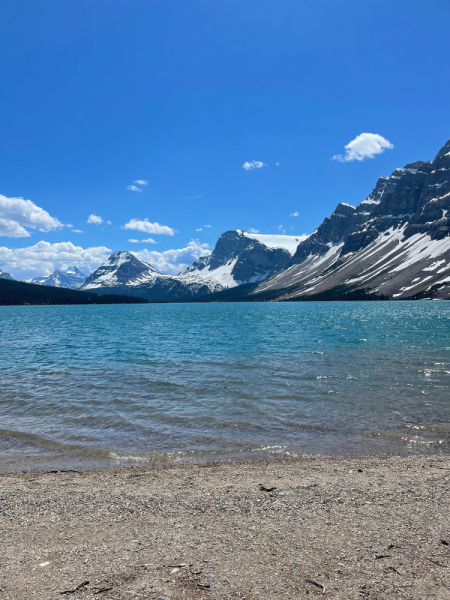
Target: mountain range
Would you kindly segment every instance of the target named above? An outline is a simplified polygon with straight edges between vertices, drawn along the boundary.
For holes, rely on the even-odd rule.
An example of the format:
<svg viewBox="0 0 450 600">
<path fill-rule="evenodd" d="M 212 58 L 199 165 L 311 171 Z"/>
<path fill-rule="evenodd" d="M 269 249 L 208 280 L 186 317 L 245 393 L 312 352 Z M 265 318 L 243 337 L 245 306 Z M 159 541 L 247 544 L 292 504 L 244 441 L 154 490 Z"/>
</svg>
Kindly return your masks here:
<svg viewBox="0 0 450 600">
<path fill-rule="evenodd" d="M 27 281 L 30 283 L 55 287 L 60 287 L 70 289 L 79 289 L 85 281 L 87 276 L 83 273 L 79 271 L 77 267 L 73 266 L 63 270 L 56 270 L 50 276 L 37 277 Z"/>
<path fill-rule="evenodd" d="M 371 193 L 357 206 L 341 202 L 310 236 L 265 235 L 236 230 L 223 233 L 209 256 L 199 258 L 177 276 L 164 274 L 127 251 L 114 252 L 107 261 L 87 278 L 76 267 L 54 272 L 51 276 L 32 279 L 33 283 L 106 293 L 127 294 L 153 301 L 220 300 L 290 300 L 359 298 L 376 299 L 393 299 L 450 298 L 450 141 L 448 141 L 432 161 L 418 161 L 397 169 L 389 176 L 380 177 Z M 12 278 L 9 274 L 0 272 L 0 278 Z"/>
<path fill-rule="evenodd" d="M 241 230 L 224 232 L 220 237 L 213 251 L 209 256 L 199 258 L 188 268 L 176 276 L 167 275 L 158 271 L 151 265 L 140 260 L 132 253 L 125 251 L 119 251 L 112 254 L 106 262 L 87 278 L 81 290 L 94 290 L 99 293 L 128 293 L 154 301 L 168 301 L 190 299 L 244 284 L 261 282 L 283 268 L 291 258 L 296 247 L 301 238 L 292 236 L 276 236 L 249 234 Z"/>
</svg>

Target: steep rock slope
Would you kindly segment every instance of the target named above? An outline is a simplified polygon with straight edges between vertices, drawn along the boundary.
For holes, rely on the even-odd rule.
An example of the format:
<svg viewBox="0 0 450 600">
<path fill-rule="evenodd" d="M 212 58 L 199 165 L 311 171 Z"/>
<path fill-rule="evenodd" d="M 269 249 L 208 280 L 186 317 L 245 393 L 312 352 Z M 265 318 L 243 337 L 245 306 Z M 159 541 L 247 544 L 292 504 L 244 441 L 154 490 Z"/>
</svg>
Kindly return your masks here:
<svg viewBox="0 0 450 600">
<path fill-rule="evenodd" d="M 6 279 L 11 280 L 13 279 L 11 275 L 8 273 L 3 272 L 0 268 L 0 279 Z"/>
<path fill-rule="evenodd" d="M 293 299 L 334 289 L 350 290 L 365 289 L 373 293 L 386 295 L 392 298 L 425 297 L 448 298 L 450 294 L 450 140 L 438 153 L 433 161 L 411 163 L 394 171 L 390 177 L 381 177 L 370 195 L 356 207 L 341 203 L 310 237 L 299 245 L 296 252 L 284 269 L 259 285 L 255 293 L 271 292 L 273 298 L 278 293 L 280 299 Z"/>
<path fill-rule="evenodd" d="M 258 240 L 252 235 L 240 230 L 236 231 L 228 231 L 221 235 L 211 255 L 199 258 L 189 267 L 178 276 L 179 280 L 194 289 L 198 287 L 206 286 L 209 292 L 216 292 L 246 283 L 254 283 L 262 281 L 285 266 L 291 256 L 290 252 L 284 247 L 270 247 L 259 240 L 269 236 L 260 236 Z M 292 239 L 280 240 L 280 244 L 293 246 Z M 279 236 L 280 237 L 289 238 L 292 236 Z"/>
<path fill-rule="evenodd" d="M 54 287 L 60 287 L 70 289 L 78 289 L 82 286 L 86 279 L 86 275 L 79 271 L 77 267 L 70 267 L 64 271 L 58 270 L 54 271 L 51 275 L 43 277 L 32 278 L 28 283 L 32 283 L 42 285 L 46 285 Z"/>
</svg>

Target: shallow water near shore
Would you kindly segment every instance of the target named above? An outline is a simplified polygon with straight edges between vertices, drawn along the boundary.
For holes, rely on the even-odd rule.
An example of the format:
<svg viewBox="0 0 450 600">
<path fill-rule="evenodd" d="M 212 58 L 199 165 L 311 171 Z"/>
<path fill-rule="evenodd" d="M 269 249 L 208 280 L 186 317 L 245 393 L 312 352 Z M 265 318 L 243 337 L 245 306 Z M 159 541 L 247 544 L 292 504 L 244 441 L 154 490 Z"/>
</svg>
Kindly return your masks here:
<svg viewBox="0 0 450 600">
<path fill-rule="evenodd" d="M 417 302 L 371 302 L 219 304 L 156 304 L 142 305 L 1 307 L 0 317 L 0 471 L 55 468 L 102 468 L 185 461 L 314 456 L 450 453 L 450 302 Z"/>
</svg>

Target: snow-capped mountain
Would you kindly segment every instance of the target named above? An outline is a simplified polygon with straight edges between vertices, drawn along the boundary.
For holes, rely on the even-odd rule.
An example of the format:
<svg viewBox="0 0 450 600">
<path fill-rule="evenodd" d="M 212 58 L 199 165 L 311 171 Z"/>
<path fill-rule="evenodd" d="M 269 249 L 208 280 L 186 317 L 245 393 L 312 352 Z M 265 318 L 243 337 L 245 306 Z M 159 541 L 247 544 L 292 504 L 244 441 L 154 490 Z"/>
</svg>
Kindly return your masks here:
<svg viewBox="0 0 450 600">
<path fill-rule="evenodd" d="M 127 251 L 117 251 L 110 255 L 106 262 L 102 265 L 87 278 L 81 289 L 86 290 L 92 289 L 99 293 L 124 293 L 144 297 L 151 300 L 173 300 L 188 297 L 190 293 L 186 286 L 175 277 L 161 273 L 149 264 L 142 261 L 133 254 Z"/>
<path fill-rule="evenodd" d="M 360 290 L 397 299 L 420 297 L 450 298 L 450 140 L 438 153 L 433 161 L 411 163 L 393 172 L 390 177 L 381 177 L 370 195 L 356 207 L 348 204 L 339 204 L 333 214 L 325 219 L 316 231 L 298 246 L 297 251 L 284 269 L 259 285 L 255 293 L 271 293 L 271 298 L 293 299 L 334 290 L 342 292 Z"/>
<path fill-rule="evenodd" d="M 256 234 L 248 234 L 241 230 L 227 232 L 221 235 L 213 252 L 209 256 L 200 258 L 184 271 L 175 277 L 161 273 L 149 264 L 142 261 L 130 252 L 122 251 L 113 253 L 104 264 L 88 277 L 81 289 L 85 290 L 92 289 L 97 292 L 126 293 L 144 297 L 149 300 L 166 301 L 187 299 L 236 286 L 245 283 L 262 281 L 285 266 L 302 237 L 286 236 L 267 236 Z M 287 247 L 274 247 L 278 244 Z M 265 237 L 267 244 L 262 241 Z M 291 252 L 285 248 L 290 247 Z"/>
<path fill-rule="evenodd" d="M 291 257 L 288 247 L 293 251 L 297 240 L 297 246 L 300 241 L 301 237 L 287 236 L 273 236 L 257 234 L 249 234 L 239 229 L 235 231 L 228 231 L 221 235 L 217 242 L 214 250 L 209 256 L 200 258 L 178 276 L 179 280 L 192 287 L 199 286 L 206 286 L 209 292 L 219 291 L 247 283 L 254 283 L 262 281 L 274 273 L 283 268 Z M 279 243 L 278 247 L 270 246 L 270 244 Z M 266 238 L 266 243 L 262 242 Z"/>
<path fill-rule="evenodd" d="M 73 266 L 63 271 L 59 270 L 54 271 L 51 275 L 47 276 L 34 278 L 28 281 L 28 283 L 73 289 L 79 289 L 83 284 L 86 279 L 86 275 L 79 271 L 77 267 Z"/>
<path fill-rule="evenodd" d="M 6 279 L 11 280 L 13 279 L 11 275 L 8 273 L 3 272 L 0 268 L 0 279 Z"/>
</svg>

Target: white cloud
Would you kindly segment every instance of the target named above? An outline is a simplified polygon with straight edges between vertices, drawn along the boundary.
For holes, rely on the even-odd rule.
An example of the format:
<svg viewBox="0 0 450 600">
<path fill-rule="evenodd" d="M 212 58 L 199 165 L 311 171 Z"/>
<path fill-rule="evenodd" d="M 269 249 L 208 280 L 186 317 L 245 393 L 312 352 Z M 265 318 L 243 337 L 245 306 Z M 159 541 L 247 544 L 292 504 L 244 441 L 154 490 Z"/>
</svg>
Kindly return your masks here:
<svg viewBox="0 0 450 600">
<path fill-rule="evenodd" d="M 259 233 L 259 230 L 258 229 L 250 228 L 249 231 L 251 233 Z"/>
<path fill-rule="evenodd" d="M 196 232 L 200 232 L 203 231 L 203 228 L 200 228 L 196 229 Z"/>
<path fill-rule="evenodd" d="M 394 147 L 392 143 L 381 135 L 369 133 L 362 133 L 345 146 L 346 154 L 344 155 L 334 155 L 331 160 L 337 160 L 341 162 L 348 162 L 356 160 L 361 161 L 367 158 L 374 158 L 375 155 L 381 153 L 386 149 L 391 149 Z"/>
<path fill-rule="evenodd" d="M 168 235 L 173 236 L 175 232 L 174 229 L 164 225 L 160 225 L 158 222 L 153 223 L 148 220 L 148 218 L 143 219 L 145 220 L 132 219 L 122 227 L 125 228 L 123 229 L 141 231 L 146 233 L 155 234 Z"/>
<path fill-rule="evenodd" d="M 100 266 L 107 258 L 111 252 L 109 248 L 101 246 L 97 247 L 83 248 L 75 245 L 71 242 L 52 243 L 41 241 L 32 246 L 23 248 L 14 248 L 0 247 L 0 263 L 4 271 L 9 272 L 17 279 L 24 279 L 51 274 L 55 269 L 64 269 L 70 266 L 76 266 L 87 274 Z"/>
<path fill-rule="evenodd" d="M 106 221 L 107 226 L 108 225 L 112 225 L 112 223 L 109 219 L 108 221 Z"/>
<path fill-rule="evenodd" d="M 142 189 L 141 189 L 135 185 L 130 185 L 125 189 L 135 192 L 142 192 Z"/>
<path fill-rule="evenodd" d="M 152 244 L 156 244 L 157 242 L 151 238 L 150 238 L 143 240 L 133 239 L 135 238 L 131 239 L 129 239 L 128 242 L 133 243 L 141 243 Z"/>
<path fill-rule="evenodd" d="M 297 217 L 299 216 L 299 212 L 297 211 L 295 212 L 290 214 L 290 217 Z"/>
<path fill-rule="evenodd" d="M 205 228 L 210 228 L 213 226 L 209 225 L 204 225 Z"/>
<path fill-rule="evenodd" d="M 244 170 L 259 169 L 263 167 L 268 165 L 267 164 L 263 162 L 254 160 L 250 162 L 245 162 L 243 165 Z"/>
<path fill-rule="evenodd" d="M 139 179 L 134 181 L 133 182 L 133 183 L 139 185 L 144 186 L 148 184 L 148 181 L 146 180 Z"/>
<path fill-rule="evenodd" d="M 75 233 L 84 233 L 84 231 L 76 229 L 72 229 L 72 232 Z"/>
<path fill-rule="evenodd" d="M 0 236 L 11 237 L 30 237 L 30 233 L 26 228 L 36 229 L 47 232 L 64 226 L 59 220 L 51 216 L 48 212 L 34 204 L 32 201 L 21 198 L 9 198 L 0 194 Z"/>
<path fill-rule="evenodd" d="M 190 265 L 201 256 L 207 256 L 212 253 L 208 248 L 208 244 L 200 244 L 199 240 L 191 240 L 185 248 L 179 249 L 173 249 L 162 252 L 152 251 L 146 249 L 132 253 L 140 259 L 150 264 L 163 273 L 175 275 L 182 271 Z"/>
<path fill-rule="evenodd" d="M 283 225 L 279 225 L 281 226 L 277 226 L 276 229 L 277 229 L 281 232 L 279 233 L 285 234 L 285 229 L 283 229 Z"/>
<path fill-rule="evenodd" d="M 73 228 L 73 224 L 66 224 L 66 227 L 69 228 Z"/>
<path fill-rule="evenodd" d="M 90 224 L 95 224 L 97 225 L 103 223 L 103 221 L 101 217 L 94 214 L 91 214 L 88 218 L 87 223 Z"/>
</svg>

